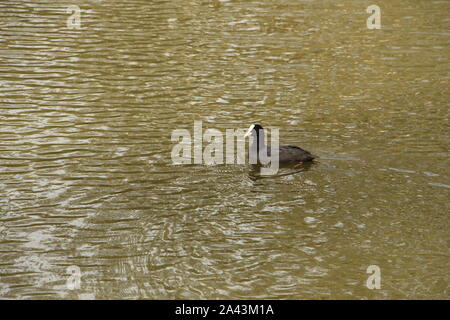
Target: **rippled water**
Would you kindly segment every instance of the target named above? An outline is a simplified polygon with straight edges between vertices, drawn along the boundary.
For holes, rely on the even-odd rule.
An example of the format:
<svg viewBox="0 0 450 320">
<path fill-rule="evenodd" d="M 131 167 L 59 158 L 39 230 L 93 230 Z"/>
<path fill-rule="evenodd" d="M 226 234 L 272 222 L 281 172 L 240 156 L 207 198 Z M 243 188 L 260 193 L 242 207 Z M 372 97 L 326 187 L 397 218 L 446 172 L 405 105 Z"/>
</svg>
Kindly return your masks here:
<svg viewBox="0 0 450 320">
<path fill-rule="evenodd" d="M 450 1 L 410 0 L 381 1 L 382 30 L 366 29 L 368 1 L 297 1 L 293 0 L 253 1 L 143 1 L 29 1 L 9 0 L 0 2 L 0 298 L 167 298 L 269 298 L 298 299 L 449 298 L 449 193 L 448 146 Z M 280 128 L 281 144 L 297 144 L 320 156 L 319 161 L 304 172 L 265 179 L 254 178 L 245 165 L 171 165 L 172 129 L 193 129 L 194 120 L 202 120 L 204 129 L 244 128 L 255 122 Z M 378 265 L 381 270 L 381 290 L 369 290 L 366 285 L 368 265 Z M 81 29 L 67 29 L 67 7 L 73 3 L 81 7 Z M 68 290 L 67 266 L 78 266 L 82 273 L 80 289 Z"/>
</svg>

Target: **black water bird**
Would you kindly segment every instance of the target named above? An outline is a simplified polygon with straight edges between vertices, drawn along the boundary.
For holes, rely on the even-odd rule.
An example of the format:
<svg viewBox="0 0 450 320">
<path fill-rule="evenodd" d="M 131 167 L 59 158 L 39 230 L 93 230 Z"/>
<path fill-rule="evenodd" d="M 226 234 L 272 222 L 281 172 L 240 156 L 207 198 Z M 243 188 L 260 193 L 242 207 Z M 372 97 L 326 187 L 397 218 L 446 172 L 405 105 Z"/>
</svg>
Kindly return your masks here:
<svg viewBox="0 0 450 320">
<path fill-rule="evenodd" d="M 299 147 L 292 145 L 279 146 L 279 165 L 292 165 L 296 166 L 313 161 L 313 160 L 318 157 Z M 252 136 L 253 138 L 253 142 L 250 149 L 256 151 L 258 164 L 260 161 L 261 150 L 263 154 L 267 154 L 267 156 L 270 160 L 271 152 L 271 146 L 265 144 L 264 137 L 264 130 L 262 126 L 258 124 L 252 124 L 245 135 L 245 137 Z"/>
</svg>

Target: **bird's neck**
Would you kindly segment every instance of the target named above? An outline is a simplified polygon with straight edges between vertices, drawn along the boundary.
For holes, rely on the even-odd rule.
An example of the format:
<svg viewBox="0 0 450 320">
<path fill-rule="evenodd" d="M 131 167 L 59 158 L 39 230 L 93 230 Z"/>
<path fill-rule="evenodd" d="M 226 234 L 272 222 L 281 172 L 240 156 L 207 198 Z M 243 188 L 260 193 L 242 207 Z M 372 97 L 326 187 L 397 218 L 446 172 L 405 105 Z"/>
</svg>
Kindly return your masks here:
<svg viewBox="0 0 450 320">
<path fill-rule="evenodd" d="M 264 148 L 265 146 L 264 133 L 261 129 L 256 135 L 255 141 L 256 143 L 256 149 L 259 154 L 259 150 Z"/>
</svg>

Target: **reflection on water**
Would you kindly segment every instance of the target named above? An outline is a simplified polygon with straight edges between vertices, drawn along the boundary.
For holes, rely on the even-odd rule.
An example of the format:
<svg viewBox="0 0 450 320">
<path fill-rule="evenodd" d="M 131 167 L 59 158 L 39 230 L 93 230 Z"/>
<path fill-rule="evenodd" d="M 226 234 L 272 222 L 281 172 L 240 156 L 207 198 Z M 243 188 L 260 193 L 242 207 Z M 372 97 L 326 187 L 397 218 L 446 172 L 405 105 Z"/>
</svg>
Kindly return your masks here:
<svg viewBox="0 0 450 320">
<path fill-rule="evenodd" d="M 259 179 L 277 179 L 280 177 L 297 174 L 309 170 L 312 166 L 316 164 L 317 160 L 313 162 L 299 163 L 279 164 L 281 165 L 279 169 L 276 173 L 269 174 L 264 174 L 261 169 L 264 166 L 260 165 L 250 165 L 248 169 L 249 178 L 255 181 Z"/>
<path fill-rule="evenodd" d="M 6 298 L 282 298 L 286 299 L 373 298 L 448 298 L 449 225 L 448 212 L 449 186 L 448 173 L 449 1 L 392 1 L 382 4 L 382 30 L 367 30 L 366 1 L 179 1 L 76 1 L 81 9 L 81 30 L 66 28 L 68 2 L 11 0 L 0 2 L 0 254 L 0 296 Z M 282 171 L 279 177 L 260 180 L 243 165 L 172 165 L 170 133 L 177 128 L 192 128 L 193 120 L 202 120 L 205 128 L 243 128 L 254 122 L 280 128 L 280 143 L 298 145 L 321 157 L 313 166 L 301 172 Z M 381 267 L 382 289 L 370 290 L 365 286 L 369 264 Z M 66 268 L 73 265 L 81 267 L 81 289 L 68 291 Z"/>
</svg>

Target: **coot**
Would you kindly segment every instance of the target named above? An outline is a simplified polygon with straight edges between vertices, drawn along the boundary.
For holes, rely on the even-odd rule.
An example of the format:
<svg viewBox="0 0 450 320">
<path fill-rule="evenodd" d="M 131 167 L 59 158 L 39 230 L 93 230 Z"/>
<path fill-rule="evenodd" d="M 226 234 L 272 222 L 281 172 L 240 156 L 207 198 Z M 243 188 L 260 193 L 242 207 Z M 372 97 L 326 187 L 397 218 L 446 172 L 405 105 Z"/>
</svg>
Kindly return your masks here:
<svg viewBox="0 0 450 320">
<path fill-rule="evenodd" d="M 301 164 L 305 162 L 310 162 L 317 157 L 309 152 L 297 146 L 291 145 L 279 146 L 279 164 Z M 256 150 L 258 155 L 258 164 L 260 161 L 259 155 L 261 154 L 260 151 L 265 149 L 269 158 L 271 154 L 271 149 L 270 145 L 266 145 L 264 139 L 264 130 L 262 126 L 258 124 L 252 124 L 245 135 L 245 137 L 252 136 L 253 138 L 253 143 L 249 150 Z"/>
</svg>

